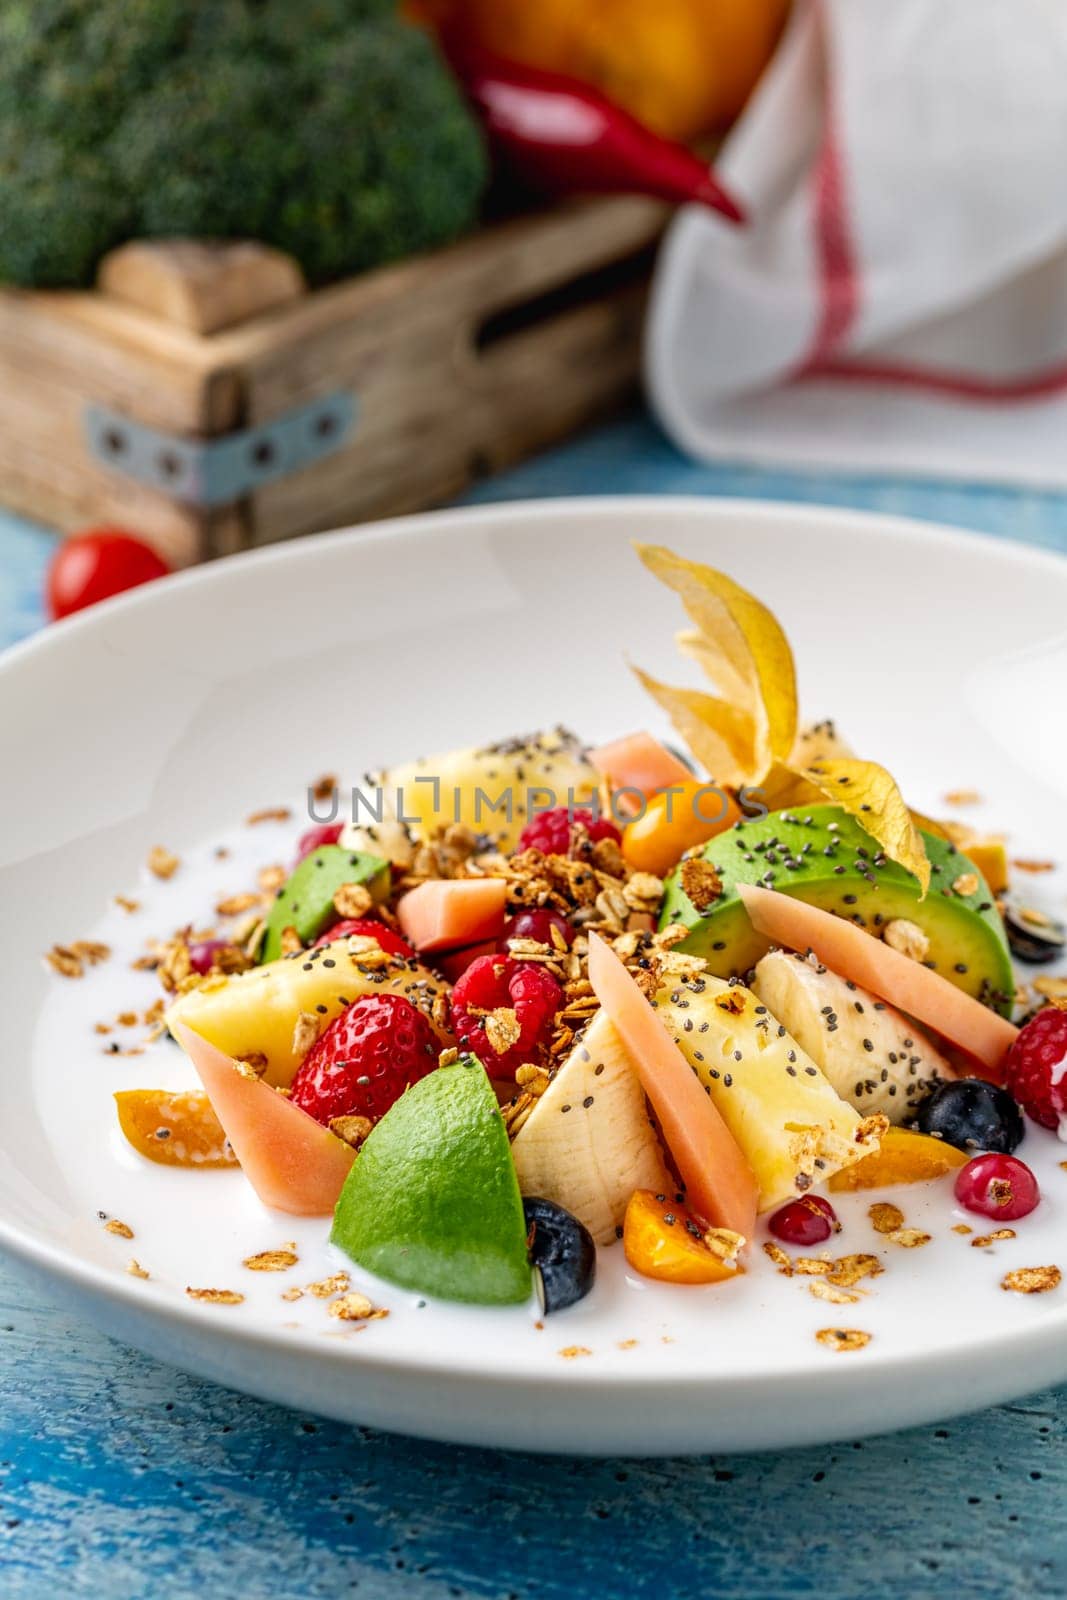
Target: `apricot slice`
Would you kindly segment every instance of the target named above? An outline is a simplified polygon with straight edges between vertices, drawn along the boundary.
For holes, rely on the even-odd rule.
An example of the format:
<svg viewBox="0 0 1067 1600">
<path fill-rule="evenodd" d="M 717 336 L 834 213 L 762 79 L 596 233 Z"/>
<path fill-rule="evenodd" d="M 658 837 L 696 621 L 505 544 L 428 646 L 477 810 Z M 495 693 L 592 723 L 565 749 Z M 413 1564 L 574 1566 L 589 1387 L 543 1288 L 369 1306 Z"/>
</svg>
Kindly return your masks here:
<svg viewBox="0 0 1067 1600">
<path fill-rule="evenodd" d="M 628 823 L 623 834 L 622 848 L 625 859 L 636 870 L 664 876 L 675 866 L 686 851 L 707 841 L 729 828 L 743 815 L 736 801 L 719 787 L 692 778 L 650 798 L 644 814 Z"/>
<path fill-rule="evenodd" d="M 131 1146 L 146 1159 L 162 1165 L 191 1168 L 223 1168 L 237 1165 L 237 1160 L 207 1094 L 203 1090 L 168 1091 L 152 1089 L 141 1089 L 115 1093 L 120 1128 Z"/>
<path fill-rule="evenodd" d="M 834 1192 L 855 1191 L 937 1179 L 964 1166 L 969 1159 L 967 1155 L 946 1142 L 915 1131 L 892 1126 L 882 1137 L 879 1149 L 852 1166 L 835 1173 L 829 1180 L 828 1187 Z"/>
<path fill-rule="evenodd" d="M 709 1247 L 704 1231 L 687 1208 L 667 1195 L 637 1189 L 630 1199 L 625 1215 L 623 1236 L 626 1259 L 635 1270 L 650 1278 L 677 1284 L 701 1284 L 726 1281 L 737 1277 L 741 1270 L 729 1251 L 732 1241 L 729 1234 L 720 1238 L 723 1254 Z"/>
</svg>

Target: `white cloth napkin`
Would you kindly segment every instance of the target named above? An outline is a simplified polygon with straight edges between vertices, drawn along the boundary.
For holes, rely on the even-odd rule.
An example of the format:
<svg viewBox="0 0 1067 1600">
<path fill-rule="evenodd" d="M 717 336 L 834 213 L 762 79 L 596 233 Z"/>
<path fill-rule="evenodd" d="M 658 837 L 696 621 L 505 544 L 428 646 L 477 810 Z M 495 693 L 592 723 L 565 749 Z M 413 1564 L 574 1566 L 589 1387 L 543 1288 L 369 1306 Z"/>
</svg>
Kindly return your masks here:
<svg viewBox="0 0 1067 1600">
<path fill-rule="evenodd" d="M 661 253 L 647 333 L 646 373 L 653 406 L 678 446 L 699 457 L 742 459 L 1067 486 L 1067 0 L 799 0 L 777 56 L 724 149 L 718 168 L 752 213 L 747 231 L 693 206 L 677 216 Z"/>
</svg>

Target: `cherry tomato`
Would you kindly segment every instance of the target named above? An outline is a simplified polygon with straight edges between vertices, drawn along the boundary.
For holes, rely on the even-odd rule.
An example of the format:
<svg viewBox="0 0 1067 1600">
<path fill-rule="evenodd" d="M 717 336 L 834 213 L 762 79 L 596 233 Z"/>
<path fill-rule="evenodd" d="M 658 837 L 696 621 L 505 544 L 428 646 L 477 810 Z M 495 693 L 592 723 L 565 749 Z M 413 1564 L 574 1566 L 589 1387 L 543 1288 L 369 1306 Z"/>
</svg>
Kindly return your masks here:
<svg viewBox="0 0 1067 1600">
<path fill-rule="evenodd" d="M 47 578 L 47 597 L 49 612 L 53 619 L 65 617 L 107 598 L 166 575 L 170 569 L 155 550 L 138 538 L 117 528 L 101 527 L 87 530 L 64 541 L 52 559 Z"/>
</svg>

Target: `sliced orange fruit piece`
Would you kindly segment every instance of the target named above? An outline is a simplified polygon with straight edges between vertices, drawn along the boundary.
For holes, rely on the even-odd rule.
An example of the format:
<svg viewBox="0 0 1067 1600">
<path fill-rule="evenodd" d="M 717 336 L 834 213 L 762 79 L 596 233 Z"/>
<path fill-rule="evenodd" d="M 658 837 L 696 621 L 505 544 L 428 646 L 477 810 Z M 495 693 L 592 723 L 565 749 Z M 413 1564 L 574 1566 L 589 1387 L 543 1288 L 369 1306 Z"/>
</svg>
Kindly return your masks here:
<svg viewBox="0 0 1067 1600">
<path fill-rule="evenodd" d="M 182 1167 L 220 1168 L 234 1166 L 237 1161 L 207 1094 L 201 1090 L 171 1092 L 153 1089 L 140 1089 L 115 1093 L 120 1128 L 130 1145 L 144 1157 L 159 1164 Z"/>
<path fill-rule="evenodd" d="M 829 1179 L 828 1186 L 833 1192 L 853 1191 L 936 1179 L 965 1165 L 969 1158 L 966 1154 L 942 1140 L 904 1128 L 892 1127 L 882 1136 L 880 1148 L 855 1164 L 836 1173 Z"/>
<path fill-rule="evenodd" d="M 715 1249 L 709 1246 L 705 1232 L 685 1206 L 667 1195 L 639 1189 L 631 1197 L 625 1214 L 623 1238 L 627 1261 L 635 1270 L 648 1277 L 677 1284 L 700 1284 L 725 1281 L 735 1278 L 741 1272 L 735 1257 L 741 1240 L 720 1230 L 710 1236 Z"/>
<path fill-rule="evenodd" d="M 644 813 L 626 825 L 623 835 L 622 848 L 625 859 L 634 869 L 664 876 L 675 866 L 686 851 L 707 841 L 731 827 L 742 815 L 737 802 L 722 789 L 699 780 L 688 780 L 653 796 L 647 803 Z"/>
</svg>

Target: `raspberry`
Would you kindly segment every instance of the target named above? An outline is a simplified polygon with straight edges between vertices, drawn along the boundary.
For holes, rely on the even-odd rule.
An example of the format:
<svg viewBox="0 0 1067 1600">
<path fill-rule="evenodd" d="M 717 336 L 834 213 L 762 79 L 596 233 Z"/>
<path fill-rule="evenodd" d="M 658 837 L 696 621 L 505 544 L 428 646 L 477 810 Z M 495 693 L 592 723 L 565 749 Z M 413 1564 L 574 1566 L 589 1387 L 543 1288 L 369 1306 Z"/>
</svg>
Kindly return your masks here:
<svg viewBox="0 0 1067 1600">
<path fill-rule="evenodd" d="M 473 1052 L 494 1078 L 512 1077 L 519 1066 L 535 1062 L 549 1040 L 553 1020 L 563 1001 L 562 989 L 555 979 L 535 963 L 516 961 L 495 955 L 484 955 L 472 963 L 457 981 L 452 993 L 453 1028 L 460 1046 Z M 482 1012 L 512 1010 L 520 1030 L 519 1041 L 501 1052 L 493 1049 Z"/>
<path fill-rule="evenodd" d="M 593 842 L 609 838 L 621 844 L 621 832 L 613 822 L 605 818 L 594 818 L 590 810 L 578 808 L 572 811 L 564 806 L 539 813 L 528 821 L 520 834 L 517 850 L 536 849 L 547 855 L 568 855 L 571 850 L 572 827 L 576 824 L 581 825 Z"/>
<path fill-rule="evenodd" d="M 361 997 L 331 1022 L 305 1058 L 292 1082 L 291 1099 L 325 1126 L 335 1117 L 361 1115 L 377 1122 L 408 1087 L 436 1068 L 440 1045 L 426 1017 L 404 996 L 384 994 Z"/>
<path fill-rule="evenodd" d="M 308 855 L 320 848 L 337 843 L 343 830 L 343 823 L 317 825 L 305 831 L 298 840 L 294 868 Z"/>
<path fill-rule="evenodd" d="M 1022 1028 L 1008 1055 L 1005 1067 L 1005 1084 L 1032 1120 L 1047 1128 L 1056 1129 L 1065 1106 L 1067 1063 L 1067 1012 L 1051 1007 L 1042 1010 Z"/>
<path fill-rule="evenodd" d="M 353 935 L 374 938 L 384 952 L 404 958 L 412 958 L 415 953 L 411 945 L 400 935 L 378 920 L 369 917 L 356 919 L 345 919 L 335 924 L 316 941 L 316 945 L 322 945 Z"/>
</svg>

